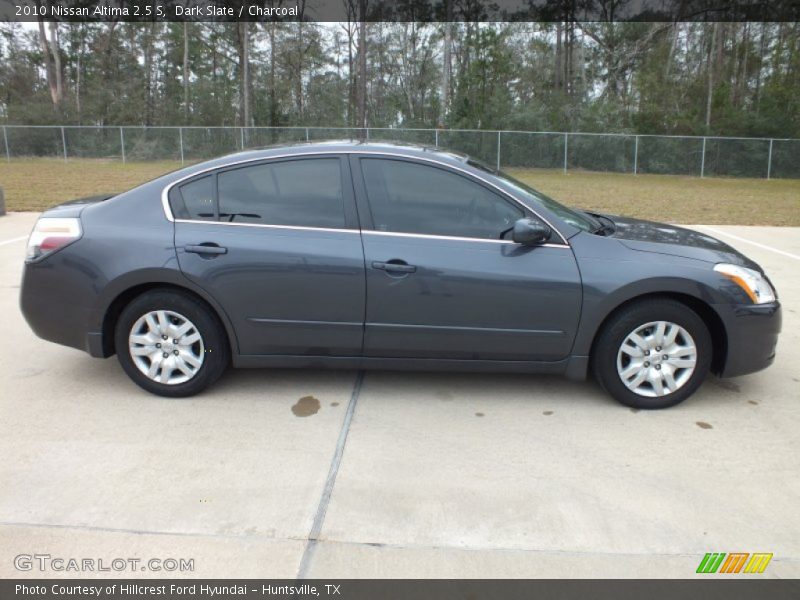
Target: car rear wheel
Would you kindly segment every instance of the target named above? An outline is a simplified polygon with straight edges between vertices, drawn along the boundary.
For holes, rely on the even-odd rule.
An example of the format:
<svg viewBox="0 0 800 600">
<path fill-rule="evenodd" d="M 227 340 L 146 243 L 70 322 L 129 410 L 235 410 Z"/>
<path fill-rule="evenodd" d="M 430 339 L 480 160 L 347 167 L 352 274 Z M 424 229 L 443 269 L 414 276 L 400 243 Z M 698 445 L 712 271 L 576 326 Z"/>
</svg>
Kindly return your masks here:
<svg viewBox="0 0 800 600">
<path fill-rule="evenodd" d="M 151 393 L 171 397 L 184 397 L 199 393 L 218 379 L 228 365 L 229 353 L 226 335 L 216 316 L 201 302 L 188 294 L 170 290 L 156 290 L 142 294 L 126 306 L 118 319 L 115 334 L 115 342 L 118 358 L 124 370 L 135 383 Z"/>
<path fill-rule="evenodd" d="M 651 409 L 667 408 L 683 401 L 698 389 L 709 371 L 712 352 L 710 335 L 704 321 L 688 306 L 670 299 L 652 299 L 635 303 L 616 313 L 604 327 L 595 346 L 592 359 L 594 375 L 602 387 L 621 403 L 634 408 Z"/>
</svg>

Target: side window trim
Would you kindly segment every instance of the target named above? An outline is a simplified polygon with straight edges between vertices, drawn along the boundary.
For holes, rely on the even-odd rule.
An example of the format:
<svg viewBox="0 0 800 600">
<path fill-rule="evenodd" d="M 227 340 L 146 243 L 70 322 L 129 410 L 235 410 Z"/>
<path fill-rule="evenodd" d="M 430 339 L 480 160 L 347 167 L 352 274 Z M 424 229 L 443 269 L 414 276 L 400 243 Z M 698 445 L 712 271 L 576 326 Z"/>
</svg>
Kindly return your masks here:
<svg viewBox="0 0 800 600">
<path fill-rule="evenodd" d="M 174 222 L 213 224 L 284 229 L 359 232 L 360 227 L 352 178 L 352 170 L 349 163 L 347 154 L 330 153 L 304 154 L 267 158 L 228 165 L 202 172 L 171 184 L 168 191 L 167 199 Z M 245 168 L 289 162 L 293 162 L 314 159 L 337 159 L 341 181 L 341 189 L 343 208 L 344 226 L 339 228 L 299 225 L 284 225 L 264 223 L 242 223 L 222 221 L 219 216 L 219 175 Z M 214 218 L 209 220 L 179 217 L 174 209 L 173 200 L 179 199 L 183 202 L 181 187 L 208 176 L 213 176 L 212 188 L 213 192 Z"/>
<path fill-rule="evenodd" d="M 216 180 L 216 171 L 203 172 L 172 184 L 169 190 L 167 201 L 174 220 L 181 221 L 187 221 L 203 223 L 210 223 L 218 221 L 218 210 Z M 209 218 L 192 218 L 190 214 L 183 192 L 183 188 L 206 178 L 211 178 L 213 216 Z M 175 203 L 180 203 L 180 209 L 175 211 Z M 186 217 L 178 216 L 178 213 L 190 215 Z"/>
<path fill-rule="evenodd" d="M 469 173 L 447 168 L 447 165 L 419 160 L 412 157 L 373 153 L 364 153 L 360 154 L 351 154 L 351 164 L 354 185 L 357 189 L 356 199 L 363 233 L 403 237 L 416 237 L 442 239 L 463 240 L 494 243 L 514 243 L 509 240 L 495 240 L 477 237 L 403 232 L 387 232 L 376 229 L 370 201 L 367 189 L 363 166 L 363 161 L 373 159 L 388 160 L 398 162 L 404 162 L 436 169 L 462 178 L 494 195 L 509 205 L 520 210 L 524 218 L 532 216 L 541 219 L 541 217 L 503 190 L 489 185 L 483 181 L 470 175 Z"/>
<path fill-rule="evenodd" d="M 220 222 L 219 209 L 219 197 L 218 188 L 219 170 L 212 172 L 213 179 L 212 186 L 212 196 L 213 204 L 214 222 Z"/>
</svg>

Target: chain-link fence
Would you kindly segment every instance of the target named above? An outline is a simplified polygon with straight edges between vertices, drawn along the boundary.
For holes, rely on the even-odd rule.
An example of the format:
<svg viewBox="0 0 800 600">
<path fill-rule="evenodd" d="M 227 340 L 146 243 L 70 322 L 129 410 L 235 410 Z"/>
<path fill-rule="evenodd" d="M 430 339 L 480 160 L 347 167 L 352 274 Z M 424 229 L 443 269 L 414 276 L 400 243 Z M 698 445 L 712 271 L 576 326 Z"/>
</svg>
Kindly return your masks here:
<svg viewBox="0 0 800 600">
<path fill-rule="evenodd" d="M 157 127 L 58 126 L 1 126 L 6 160 L 29 157 L 88 158 L 113 159 L 124 161 L 174 160 L 184 163 L 206 159 L 235 151 L 283 143 L 339 139 L 363 139 L 418 143 L 467 153 L 497 167 L 509 167 L 617 172 L 624 173 L 767 178 L 800 178 L 800 140 L 792 139 L 546 132 L 435 129 L 284 127 Z"/>
</svg>

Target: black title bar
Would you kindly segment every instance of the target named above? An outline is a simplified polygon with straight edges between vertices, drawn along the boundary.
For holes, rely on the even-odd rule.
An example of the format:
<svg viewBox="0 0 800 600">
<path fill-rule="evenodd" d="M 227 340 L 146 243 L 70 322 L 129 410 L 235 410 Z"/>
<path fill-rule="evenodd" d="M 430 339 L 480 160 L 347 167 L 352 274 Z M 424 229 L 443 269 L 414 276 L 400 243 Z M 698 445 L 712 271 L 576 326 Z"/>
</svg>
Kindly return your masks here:
<svg viewBox="0 0 800 600">
<path fill-rule="evenodd" d="M 796 580 L 767 580 L 759 578 L 722 579 L 712 576 L 703 580 L 300 580 L 161 580 L 153 579 L 131 580 L 93 579 L 0 580 L 0 599 L 5 600 L 157 600 L 251 600 L 282 599 L 311 600 L 320 598 L 328 600 L 441 600 L 470 599 L 474 600 L 532 598 L 567 600 L 642 600 L 678 599 L 683 600 L 796 600 L 800 591 L 800 583 Z"/>
<path fill-rule="evenodd" d="M 597 22 L 645 21 L 652 22 L 693 21 L 721 21 L 736 22 L 751 21 L 772 22 L 800 20 L 800 0 L 740 0 L 732 3 L 719 0 L 0 0 L 0 21 L 32 22 L 37 20 L 82 22 L 215 21 L 225 22 L 248 21 L 308 21 L 325 22 L 366 21 L 370 22 L 507 21 L 550 22 L 554 21 Z"/>
</svg>

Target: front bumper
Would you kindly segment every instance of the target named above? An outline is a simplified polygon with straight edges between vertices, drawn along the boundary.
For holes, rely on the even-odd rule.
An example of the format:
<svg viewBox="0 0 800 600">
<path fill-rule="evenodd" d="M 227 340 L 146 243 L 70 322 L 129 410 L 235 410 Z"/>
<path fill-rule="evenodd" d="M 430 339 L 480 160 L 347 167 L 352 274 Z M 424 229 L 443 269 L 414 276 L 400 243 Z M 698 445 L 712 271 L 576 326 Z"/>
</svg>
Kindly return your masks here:
<svg viewBox="0 0 800 600">
<path fill-rule="evenodd" d="M 720 374 L 721 377 L 733 377 L 755 372 L 766 368 L 774 362 L 778 337 L 781 330 L 782 314 L 780 303 L 776 302 L 763 305 L 746 305 L 726 304 L 714 305 L 714 309 L 721 318 L 726 332 L 727 342 L 724 365 Z"/>
</svg>

